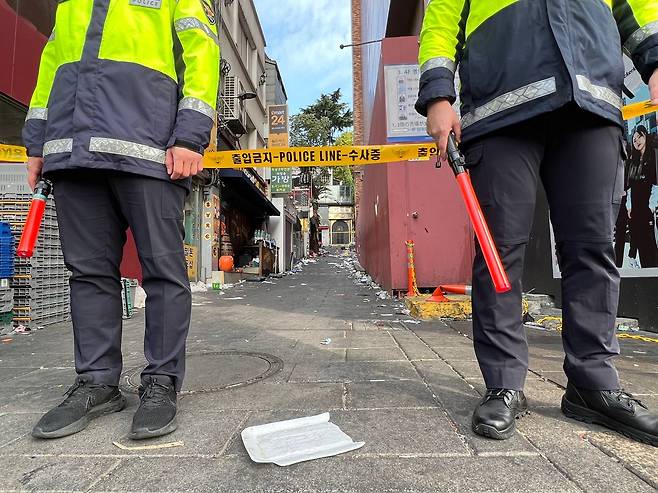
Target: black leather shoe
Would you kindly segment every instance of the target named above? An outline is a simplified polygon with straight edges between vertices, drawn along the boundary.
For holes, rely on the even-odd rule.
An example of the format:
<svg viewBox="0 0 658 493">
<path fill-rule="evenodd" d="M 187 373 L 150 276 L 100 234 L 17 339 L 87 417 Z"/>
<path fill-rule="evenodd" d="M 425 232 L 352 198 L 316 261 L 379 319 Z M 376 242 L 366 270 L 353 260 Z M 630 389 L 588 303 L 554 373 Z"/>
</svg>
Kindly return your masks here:
<svg viewBox="0 0 658 493">
<path fill-rule="evenodd" d="M 75 384 L 70 387 L 65 394 L 66 398 L 62 403 L 45 414 L 33 428 L 32 436 L 36 438 L 58 438 L 78 433 L 87 427 L 91 420 L 100 416 L 120 411 L 126 406 L 126 400 L 117 387 L 113 386 L 91 384 L 91 378 L 81 375 L 76 380 Z"/>
<path fill-rule="evenodd" d="M 176 415 L 177 411 L 177 396 L 172 379 L 166 376 L 159 376 L 155 375 L 143 377 L 139 392 L 141 401 L 138 409 L 134 415 L 130 438 L 135 440 L 158 437 L 171 433 L 177 429 Z"/>
<path fill-rule="evenodd" d="M 516 418 L 520 417 L 526 413 L 527 409 L 527 401 L 523 392 L 519 391 L 503 389 L 487 389 L 486 393 L 478 405 L 473 414 L 472 421 L 472 429 L 476 434 L 490 438 L 501 440 L 511 437 L 516 428 Z"/>
<path fill-rule="evenodd" d="M 637 441 L 658 447 L 658 416 L 651 414 L 646 406 L 636 399 L 632 395 L 621 390 L 603 391 L 592 391 L 579 389 L 569 383 L 562 399 L 561 409 L 566 416 L 583 422 L 602 425 Z"/>
</svg>

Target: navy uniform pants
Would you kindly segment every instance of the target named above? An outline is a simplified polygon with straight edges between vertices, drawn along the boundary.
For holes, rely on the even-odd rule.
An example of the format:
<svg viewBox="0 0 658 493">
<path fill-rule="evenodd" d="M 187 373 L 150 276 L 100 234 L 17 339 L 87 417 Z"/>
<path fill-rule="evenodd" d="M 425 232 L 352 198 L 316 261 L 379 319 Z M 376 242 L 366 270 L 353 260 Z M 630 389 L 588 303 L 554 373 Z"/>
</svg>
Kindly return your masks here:
<svg viewBox="0 0 658 493">
<path fill-rule="evenodd" d="M 533 221 L 538 183 L 542 182 L 547 194 L 559 265 L 562 277 L 564 369 L 570 382 L 583 389 L 608 390 L 620 387 L 613 359 L 620 352 L 615 330 L 620 278 L 616 267 L 613 243 L 614 227 L 622 198 L 624 183 L 624 151 L 621 128 L 572 105 L 496 132 L 463 146 L 475 189 L 513 286 L 512 291 L 501 295 L 496 294 L 481 252 L 478 245 L 473 270 L 474 343 L 477 357 L 487 388 L 523 389 L 528 367 L 528 348 L 522 320 L 521 304 L 524 257 Z"/>
<path fill-rule="evenodd" d="M 136 243 L 143 274 L 143 287 L 147 294 L 144 350 L 148 365 L 142 375 L 167 375 L 180 391 L 185 371 L 185 350 L 191 312 L 191 295 L 184 253 L 183 209 L 186 192 L 184 188 L 171 182 L 136 175 L 92 170 L 88 171 L 60 172 L 52 176 L 62 247 L 66 265 L 72 273 L 70 284 L 76 372 L 90 376 L 96 384 L 118 385 L 122 368 L 122 312 L 120 268 L 127 227 L 131 228 Z"/>
</svg>

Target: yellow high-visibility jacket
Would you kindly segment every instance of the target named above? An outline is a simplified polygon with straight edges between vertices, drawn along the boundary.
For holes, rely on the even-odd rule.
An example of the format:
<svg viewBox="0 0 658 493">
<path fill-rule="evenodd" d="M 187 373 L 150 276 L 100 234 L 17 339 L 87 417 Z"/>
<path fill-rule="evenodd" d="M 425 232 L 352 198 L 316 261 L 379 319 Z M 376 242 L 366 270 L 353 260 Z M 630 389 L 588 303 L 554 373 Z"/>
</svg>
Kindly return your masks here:
<svg viewBox="0 0 658 493">
<path fill-rule="evenodd" d="M 523 121 L 573 102 L 584 109 L 621 125 L 621 112 L 624 71 L 622 48 L 629 54 L 646 83 L 658 65 L 658 0 L 429 0 L 421 36 L 420 56 L 421 76 L 419 98 L 415 108 L 426 116 L 428 104 L 439 99 L 455 100 L 454 73 L 459 65 L 463 139 L 467 141 L 500 128 Z"/>
<path fill-rule="evenodd" d="M 216 25 L 217 20 L 212 0 L 58 0 L 54 30 L 43 51 L 36 88 L 32 98 L 23 133 L 23 139 L 30 156 L 44 156 L 45 162 L 44 173 L 80 168 L 109 169 L 167 179 L 165 164 L 166 149 L 174 144 L 201 152 L 207 147 L 216 112 L 219 77 L 219 44 Z"/>
</svg>

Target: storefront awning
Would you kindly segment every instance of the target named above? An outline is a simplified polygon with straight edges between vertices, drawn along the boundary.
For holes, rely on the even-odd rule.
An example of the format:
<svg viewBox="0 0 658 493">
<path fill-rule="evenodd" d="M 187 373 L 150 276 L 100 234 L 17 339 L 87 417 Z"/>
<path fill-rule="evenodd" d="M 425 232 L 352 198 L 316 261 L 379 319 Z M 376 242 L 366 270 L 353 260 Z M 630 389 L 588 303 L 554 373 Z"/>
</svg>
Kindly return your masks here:
<svg viewBox="0 0 658 493">
<path fill-rule="evenodd" d="M 232 201 L 252 214 L 262 216 L 281 216 L 280 212 L 272 203 L 257 187 L 249 178 L 245 173 L 240 170 L 228 169 L 220 169 L 219 174 L 221 179 L 224 183 Z"/>
</svg>

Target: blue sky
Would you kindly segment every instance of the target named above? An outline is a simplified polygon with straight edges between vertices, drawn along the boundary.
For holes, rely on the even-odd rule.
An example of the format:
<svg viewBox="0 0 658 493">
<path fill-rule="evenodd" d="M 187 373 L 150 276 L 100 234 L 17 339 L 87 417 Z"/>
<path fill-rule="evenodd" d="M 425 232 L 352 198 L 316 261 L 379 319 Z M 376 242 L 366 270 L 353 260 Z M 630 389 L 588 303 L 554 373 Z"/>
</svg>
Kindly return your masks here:
<svg viewBox="0 0 658 493">
<path fill-rule="evenodd" d="M 352 103 L 352 53 L 350 48 L 340 50 L 339 45 L 351 43 L 351 0 L 254 0 L 266 38 L 268 56 L 278 62 L 289 99 L 290 114 L 294 114 L 301 108 L 313 103 L 322 92 L 327 93 L 341 87 L 344 102 Z"/>
</svg>

